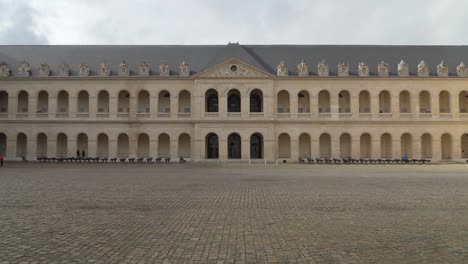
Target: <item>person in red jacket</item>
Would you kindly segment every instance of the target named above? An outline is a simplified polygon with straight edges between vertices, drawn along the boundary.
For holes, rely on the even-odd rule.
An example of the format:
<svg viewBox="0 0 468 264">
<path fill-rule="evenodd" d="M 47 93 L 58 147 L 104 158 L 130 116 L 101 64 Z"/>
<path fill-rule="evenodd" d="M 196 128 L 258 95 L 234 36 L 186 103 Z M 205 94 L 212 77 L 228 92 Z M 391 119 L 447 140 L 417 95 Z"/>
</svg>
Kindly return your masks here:
<svg viewBox="0 0 468 264">
<path fill-rule="evenodd" d="M 4 158 L 2 154 L 0 154 L 0 166 L 2 167 L 3 166 Z"/>
</svg>

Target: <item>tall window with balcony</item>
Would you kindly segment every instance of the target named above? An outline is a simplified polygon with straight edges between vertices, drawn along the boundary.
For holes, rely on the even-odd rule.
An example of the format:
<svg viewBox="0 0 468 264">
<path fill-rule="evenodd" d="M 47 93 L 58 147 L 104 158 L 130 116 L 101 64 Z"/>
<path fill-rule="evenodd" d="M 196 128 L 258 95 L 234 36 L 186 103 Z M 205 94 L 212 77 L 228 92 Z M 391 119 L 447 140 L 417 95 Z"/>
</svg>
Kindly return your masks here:
<svg viewBox="0 0 468 264">
<path fill-rule="evenodd" d="M 171 112 L 171 96 L 169 92 L 165 90 L 164 90 L 160 92 L 158 96 L 158 112 L 161 113 L 165 113 L 167 114 Z"/>
<path fill-rule="evenodd" d="M 339 113 L 349 113 L 351 112 L 350 95 L 348 91 L 344 90 L 338 94 L 339 108 Z"/>
<path fill-rule="evenodd" d="M 233 133 L 228 136 L 228 159 L 241 159 L 241 139 L 240 135 L 236 133 Z"/>
<path fill-rule="evenodd" d="M 218 99 L 218 95 L 217 91 L 213 89 L 209 89 L 205 94 L 205 111 L 211 113 L 220 111 L 219 110 Z"/>
<path fill-rule="evenodd" d="M 207 135 L 205 139 L 206 145 L 206 151 L 205 149 L 207 159 L 218 159 L 219 157 L 219 142 L 217 134 L 211 133 Z"/>
<path fill-rule="evenodd" d="M 149 114 L 150 112 L 150 95 L 148 91 L 144 90 L 143 90 L 139 92 L 138 97 L 138 114 L 141 115 Z"/>
<path fill-rule="evenodd" d="M 129 113 L 130 108 L 129 110 L 130 95 L 127 91 L 123 90 L 125 91 L 120 91 L 120 93 L 118 95 L 118 107 L 117 111 L 120 113 Z"/>
<path fill-rule="evenodd" d="M 405 90 L 406 91 L 401 91 L 399 95 L 399 109 L 400 113 L 406 114 L 411 113 L 411 103 L 410 96 L 409 92 Z"/>
<path fill-rule="evenodd" d="M 37 102 L 37 113 L 40 114 L 44 114 L 48 113 L 49 99 L 48 93 L 45 91 L 41 91 L 40 93 L 39 91 Z"/>
<path fill-rule="evenodd" d="M 263 111 L 263 95 L 260 89 L 254 89 L 250 94 L 250 112 L 253 113 L 262 113 Z"/>
<path fill-rule="evenodd" d="M 419 95 L 419 108 L 420 106 L 419 112 L 422 113 L 427 113 L 427 114 L 431 113 L 431 100 L 430 95 L 428 91 L 421 91 Z"/>
<path fill-rule="evenodd" d="M 109 93 L 106 91 L 100 91 L 98 94 L 98 111 L 97 116 L 108 117 L 109 111 Z"/>
<path fill-rule="evenodd" d="M 178 100 L 178 110 L 179 114 L 190 115 L 191 111 L 191 94 L 187 90 L 183 90 L 179 93 Z"/>
<path fill-rule="evenodd" d="M 237 113 L 241 112 L 241 97 L 240 93 L 237 89 L 233 89 L 228 92 L 228 99 L 227 97 L 228 103 L 227 101 L 228 107 L 227 111 L 233 113 L 231 112 Z"/>
<path fill-rule="evenodd" d="M 288 92 L 284 90 L 283 90 L 279 92 L 277 96 L 277 113 L 289 113 L 290 111 L 290 97 Z"/>
<path fill-rule="evenodd" d="M 459 103 L 460 113 L 464 114 L 468 113 L 468 92 L 466 91 L 462 91 L 459 95 Z"/>
<path fill-rule="evenodd" d="M 84 91 L 80 91 L 78 95 L 77 114 L 84 116 L 88 114 L 89 112 L 89 96 L 88 92 Z"/>
<path fill-rule="evenodd" d="M 28 113 L 28 109 L 29 97 L 27 92 L 25 91 L 21 91 L 18 95 L 18 99 L 17 112 L 20 113 Z"/>
<path fill-rule="evenodd" d="M 328 91 L 324 90 L 323 90 L 319 92 L 318 97 L 318 112 L 319 114 L 324 113 L 330 113 L 330 95 Z"/>
<path fill-rule="evenodd" d="M 298 113 L 310 113 L 310 97 L 308 92 L 306 91 L 300 91 L 298 94 Z"/>
<path fill-rule="evenodd" d="M 65 91 L 61 91 L 58 93 L 57 102 L 57 115 L 67 115 L 69 111 L 69 96 L 67 92 Z"/>
<path fill-rule="evenodd" d="M 359 93 L 359 113 L 371 113 L 370 99 L 370 95 L 369 92 L 364 90 Z"/>
<path fill-rule="evenodd" d="M 450 103 L 451 105 L 451 100 L 450 95 L 448 91 L 441 91 L 439 95 L 439 112 L 447 114 L 447 113 L 451 113 L 451 108 Z"/>
<path fill-rule="evenodd" d="M 379 95 L 379 113 L 391 113 L 391 102 L 390 93 L 387 91 L 381 91 Z"/>
<path fill-rule="evenodd" d="M 0 91 L 0 114 L 3 113 L 7 113 L 8 111 L 8 93 L 5 91 Z"/>
</svg>

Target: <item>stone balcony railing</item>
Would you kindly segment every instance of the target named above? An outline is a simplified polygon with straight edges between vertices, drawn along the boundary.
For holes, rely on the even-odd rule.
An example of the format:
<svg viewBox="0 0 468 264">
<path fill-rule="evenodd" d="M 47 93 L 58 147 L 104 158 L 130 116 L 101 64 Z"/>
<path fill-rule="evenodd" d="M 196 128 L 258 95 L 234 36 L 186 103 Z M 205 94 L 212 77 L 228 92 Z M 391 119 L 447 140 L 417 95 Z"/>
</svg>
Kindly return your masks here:
<svg viewBox="0 0 468 264">
<path fill-rule="evenodd" d="M 358 114 L 359 118 L 360 119 L 371 120 L 372 118 L 372 113 L 360 113 Z"/>
<path fill-rule="evenodd" d="M 411 113 L 400 113 L 400 119 L 411 119 L 413 118 L 413 114 Z"/>
<path fill-rule="evenodd" d="M 331 113 L 318 113 L 318 119 L 320 120 L 324 120 L 331 119 L 332 115 Z"/>
<path fill-rule="evenodd" d="M 36 118 L 44 119 L 48 118 L 48 113 L 44 112 L 40 112 L 42 113 L 36 113 Z"/>
<path fill-rule="evenodd" d="M 351 120 L 352 118 L 352 113 L 339 113 L 339 115 L 338 115 L 340 120 Z"/>
</svg>

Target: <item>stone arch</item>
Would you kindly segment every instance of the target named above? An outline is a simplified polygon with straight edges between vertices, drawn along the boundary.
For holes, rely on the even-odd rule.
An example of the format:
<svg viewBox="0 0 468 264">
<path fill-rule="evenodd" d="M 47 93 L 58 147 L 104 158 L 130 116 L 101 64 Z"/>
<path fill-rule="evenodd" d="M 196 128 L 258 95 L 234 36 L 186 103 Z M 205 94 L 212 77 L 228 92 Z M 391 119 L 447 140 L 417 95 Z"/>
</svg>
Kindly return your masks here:
<svg viewBox="0 0 468 264">
<path fill-rule="evenodd" d="M 331 138 L 330 134 L 326 133 L 322 133 L 319 138 L 319 154 L 320 158 L 331 158 Z"/>
<path fill-rule="evenodd" d="M 402 157 L 407 156 L 408 158 L 412 158 L 413 154 L 412 149 L 413 151 L 412 142 L 412 138 L 411 134 L 407 133 L 405 133 L 401 135 L 401 155 Z"/>
<path fill-rule="evenodd" d="M 56 148 L 56 157 L 67 157 L 68 155 L 68 136 L 64 133 L 60 133 L 57 135 Z"/>
<path fill-rule="evenodd" d="M 419 112 L 422 113 L 430 113 L 431 111 L 431 101 L 430 94 L 428 91 L 424 90 L 419 93 L 419 108 L 420 106 Z"/>
<path fill-rule="evenodd" d="M 47 155 L 47 140 L 48 142 L 47 135 L 44 133 L 39 133 L 37 134 L 36 149 L 36 156 L 39 157 L 46 157 Z"/>
<path fill-rule="evenodd" d="M 27 155 L 27 138 L 26 134 L 22 133 L 18 133 L 17 137 L 16 148 L 16 156 L 19 157 L 26 157 Z"/>
<path fill-rule="evenodd" d="M 217 134 L 213 133 L 208 133 L 205 138 L 206 145 L 206 159 L 218 159 L 219 157 L 219 139 Z"/>
<path fill-rule="evenodd" d="M 109 93 L 105 90 L 101 90 L 98 94 L 98 112 L 101 113 L 109 113 Z"/>
<path fill-rule="evenodd" d="M 311 139 L 310 135 L 306 133 L 302 133 L 299 137 L 299 157 L 304 158 L 309 157 L 310 159 L 311 155 Z"/>
<path fill-rule="evenodd" d="M 338 95 L 339 107 L 339 113 L 350 113 L 351 111 L 351 102 L 350 95 L 349 91 L 345 90 L 341 90 Z"/>
<path fill-rule="evenodd" d="M 359 112 L 362 113 L 371 113 L 371 104 L 370 93 L 366 90 L 364 90 L 359 93 Z"/>
<path fill-rule="evenodd" d="M 263 138 L 262 134 L 258 133 L 255 133 L 251 135 L 250 140 L 250 158 L 253 159 L 263 159 L 263 151 L 264 153 L 263 146 Z"/>
<path fill-rule="evenodd" d="M 459 93 L 459 107 L 460 113 L 468 113 L 468 93 L 467 91 L 463 91 Z"/>
<path fill-rule="evenodd" d="M 261 90 L 259 89 L 255 89 L 250 92 L 250 112 L 256 113 L 263 112 L 263 94 Z"/>
<path fill-rule="evenodd" d="M 428 133 L 424 133 L 421 137 L 421 158 L 425 159 L 429 159 L 432 158 L 432 135 Z"/>
<path fill-rule="evenodd" d="M 0 132 L 0 155 L 6 156 L 7 154 L 7 138 L 6 134 Z"/>
<path fill-rule="evenodd" d="M 179 92 L 178 99 L 178 112 L 181 113 L 191 113 L 191 96 L 190 92 L 186 90 L 183 90 Z"/>
<path fill-rule="evenodd" d="M 448 91 L 444 90 L 439 93 L 439 112 L 442 113 L 451 113 L 451 99 L 450 94 Z"/>
<path fill-rule="evenodd" d="M 391 153 L 393 152 L 392 147 L 392 136 L 388 133 L 383 133 L 380 138 L 381 150 L 381 158 L 384 159 L 388 159 L 392 158 L 393 154 Z"/>
<path fill-rule="evenodd" d="M 382 113 L 391 113 L 391 98 L 390 93 L 386 90 L 384 90 L 379 93 L 379 112 Z"/>
<path fill-rule="evenodd" d="M 158 157 L 166 157 L 164 158 L 170 157 L 170 136 L 166 133 L 161 133 L 158 138 Z"/>
<path fill-rule="evenodd" d="M 142 158 L 143 157 L 145 158 L 149 157 L 150 149 L 150 139 L 147 133 L 142 133 L 138 135 L 138 139 L 137 146 L 138 157 Z"/>
<path fill-rule="evenodd" d="M 283 133 L 278 136 L 278 158 L 287 158 L 287 159 L 291 157 L 291 148 L 290 137 L 287 133 Z"/>
<path fill-rule="evenodd" d="M 411 113 L 411 104 L 410 93 L 406 90 L 402 91 L 401 91 L 399 95 L 399 108 L 400 113 Z"/>
<path fill-rule="evenodd" d="M 227 100 L 228 112 L 241 112 L 241 95 L 238 89 L 230 89 L 227 95 Z"/>
<path fill-rule="evenodd" d="M 77 113 L 89 113 L 89 93 L 86 91 L 83 90 L 78 93 Z"/>
<path fill-rule="evenodd" d="M 242 157 L 242 141 L 241 136 L 237 133 L 231 133 L 228 137 L 227 144 L 228 144 L 227 148 L 228 152 L 228 159 L 241 159 Z"/>
<path fill-rule="evenodd" d="M 281 90 L 277 95 L 277 112 L 280 113 L 289 113 L 290 111 L 290 97 L 289 92 L 288 92 L 285 90 Z"/>
<path fill-rule="evenodd" d="M 461 154 L 464 159 L 468 158 L 468 133 L 464 133 L 461 137 Z"/>
<path fill-rule="evenodd" d="M 448 133 L 444 133 L 441 137 L 441 156 L 442 160 L 448 160 L 452 159 L 453 155 L 452 150 L 453 149 L 452 144 L 452 136 Z"/>
<path fill-rule="evenodd" d="M 81 156 L 81 157 L 85 157 L 89 156 L 88 147 L 88 138 L 87 134 L 83 133 L 79 133 L 77 137 L 77 151 L 79 151 Z M 84 150 L 84 154 L 83 156 L 83 152 Z"/>
<path fill-rule="evenodd" d="M 69 95 L 67 91 L 63 90 L 62 90 L 58 93 L 57 100 L 57 113 L 68 113 L 69 111 Z"/>
<path fill-rule="evenodd" d="M 124 90 L 123 90 L 119 92 L 118 97 L 118 106 L 117 111 L 120 113 L 129 113 L 130 109 L 129 110 L 130 104 L 130 95 L 128 91 Z"/>
<path fill-rule="evenodd" d="M 138 94 L 138 113 L 150 113 L 150 95 L 148 91 L 146 90 L 141 90 Z"/>
<path fill-rule="evenodd" d="M 29 109 L 28 108 L 29 100 L 29 96 L 27 92 L 23 90 L 19 92 L 18 97 L 17 112 L 20 113 L 27 113 Z"/>
<path fill-rule="evenodd" d="M 170 93 L 166 90 L 163 90 L 159 92 L 158 97 L 158 112 L 161 113 L 170 113 L 171 111 L 171 106 L 170 108 L 171 101 L 171 97 Z"/>
<path fill-rule="evenodd" d="M 364 159 L 368 159 L 372 158 L 372 139 L 370 134 L 368 133 L 363 133 L 360 137 L 360 158 Z"/>
<path fill-rule="evenodd" d="M 7 113 L 8 111 L 8 105 L 9 101 L 8 94 L 6 91 L 0 91 L 0 113 Z"/>
<path fill-rule="evenodd" d="M 350 134 L 346 133 L 343 133 L 340 137 L 340 157 L 343 158 L 347 158 L 349 155 L 350 157 L 352 152 L 351 148 L 352 148 L 351 138 Z"/>
<path fill-rule="evenodd" d="M 205 111 L 208 112 L 219 112 L 219 99 L 218 92 L 214 89 L 208 89 L 205 94 Z"/>
<path fill-rule="evenodd" d="M 117 156 L 120 158 L 128 158 L 129 156 L 129 138 L 127 134 L 123 133 L 122 133 L 118 135 L 117 144 Z"/>
<path fill-rule="evenodd" d="M 303 90 L 298 93 L 298 113 L 310 113 L 310 96 L 308 91 L 304 90 Z"/>
<path fill-rule="evenodd" d="M 38 93 L 37 103 L 36 110 L 37 113 L 48 113 L 49 103 L 49 96 L 47 92 L 43 90 Z"/>
<path fill-rule="evenodd" d="M 186 133 L 183 133 L 179 135 L 178 142 L 178 155 L 179 157 L 190 158 L 191 156 L 191 139 L 190 135 Z"/>
<path fill-rule="evenodd" d="M 330 113 L 330 94 L 327 90 L 323 90 L 319 92 L 318 97 L 318 113 Z"/>
<path fill-rule="evenodd" d="M 97 138 L 97 156 L 100 157 L 108 158 L 109 156 L 109 139 L 108 135 L 104 133 L 100 133 Z"/>
</svg>

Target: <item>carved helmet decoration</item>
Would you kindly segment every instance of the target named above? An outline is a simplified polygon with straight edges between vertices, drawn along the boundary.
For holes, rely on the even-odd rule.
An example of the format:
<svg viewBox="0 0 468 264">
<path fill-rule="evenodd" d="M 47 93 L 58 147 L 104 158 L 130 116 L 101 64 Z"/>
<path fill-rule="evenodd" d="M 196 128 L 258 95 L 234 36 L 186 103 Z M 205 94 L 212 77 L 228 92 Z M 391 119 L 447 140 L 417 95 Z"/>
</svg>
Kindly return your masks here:
<svg viewBox="0 0 468 264">
<path fill-rule="evenodd" d="M 308 76 L 309 74 L 309 68 L 307 64 L 306 64 L 304 60 L 302 60 L 297 66 L 298 71 L 298 75 L 301 76 Z"/>
<path fill-rule="evenodd" d="M 457 75 L 460 77 L 468 77 L 468 70 L 463 62 L 461 62 L 457 67 Z"/>
<path fill-rule="evenodd" d="M 3 62 L 1 62 L 0 65 L 0 77 L 5 77 L 10 76 L 11 72 L 9 68 L 7 63 Z"/>
<path fill-rule="evenodd" d="M 283 61 L 281 61 L 279 65 L 277 67 L 277 76 L 288 76 L 288 69 L 286 63 Z"/>
<path fill-rule="evenodd" d="M 325 60 L 322 60 L 319 64 L 318 62 L 317 68 L 318 72 L 318 76 L 324 77 L 329 76 L 329 67 Z"/>
<path fill-rule="evenodd" d="M 409 76 L 409 67 L 407 63 L 402 59 L 398 65 L 398 70 L 397 68 L 398 74 L 398 76 L 402 76 L 404 77 Z"/>
<path fill-rule="evenodd" d="M 383 61 L 378 64 L 378 75 L 381 77 L 388 77 L 389 75 L 389 65 Z"/>
<path fill-rule="evenodd" d="M 186 77 L 190 76 L 190 70 L 189 65 L 184 61 L 186 60 L 183 60 L 180 65 L 179 69 L 180 73 L 179 72 L 180 76 L 182 76 Z"/>
<path fill-rule="evenodd" d="M 441 63 L 437 65 L 437 75 L 441 77 L 447 77 L 449 73 L 448 70 L 448 66 L 443 60 Z"/>
<path fill-rule="evenodd" d="M 88 64 L 84 63 L 81 63 L 79 66 L 79 75 L 82 76 L 89 76 L 90 72 Z"/>
<path fill-rule="evenodd" d="M 369 68 L 367 64 L 363 62 L 360 62 L 358 66 L 358 75 L 361 76 L 365 77 L 369 76 Z"/>
<path fill-rule="evenodd" d="M 50 75 L 50 68 L 48 64 L 41 64 L 39 68 L 39 73 L 41 77 L 46 77 Z"/>
<path fill-rule="evenodd" d="M 31 66 L 25 61 L 18 66 L 17 72 L 18 76 L 22 77 L 26 77 L 30 76 L 31 70 Z"/>
<path fill-rule="evenodd" d="M 142 76 L 149 76 L 150 72 L 150 69 L 148 64 L 144 62 L 142 63 L 140 63 L 138 67 L 139 71 L 139 75 Z"/>
<path fill-rule="evenodd" d="M 130 71 L 128 65 L 124 60 L 119 66 L 119 76 L 124 77 L 126 77 L 130 75 Z"/>
<path fill-rule="evenodd" d="M 162 76 L 166 77 L 170 75 L 170 70 L 169 66 L 166 62 L 162 62 L 159 66 L 159 75 Z"/>
<path fill-rule="evenodd" d="M 111 71 L 109 65 L 105 63 L 101 63 L 99 66 L 99 76 L 104 77 L 110 76 Z"/>
<path fill-rule="evenodd" d="M 349 76 L 349 66 L 348 64 L 344 62 L 340 62 L 338 65 L 338 76 L 343 76 L 341 77 Z"/>
<path fill-rule="evenodd" d="M 59 65 L 59 75 L 63 77 L 69 76 L 70 72 L 69 66 L 66 64 L 63 64 Z"/>
<path fill-rule="evenodd" d="M 429 76 L 429 69 L 427 63 L 424 61 L 422 61 L 418 64 L 417 71 L 418 76 L 425 77 Z"/>
</svg>

